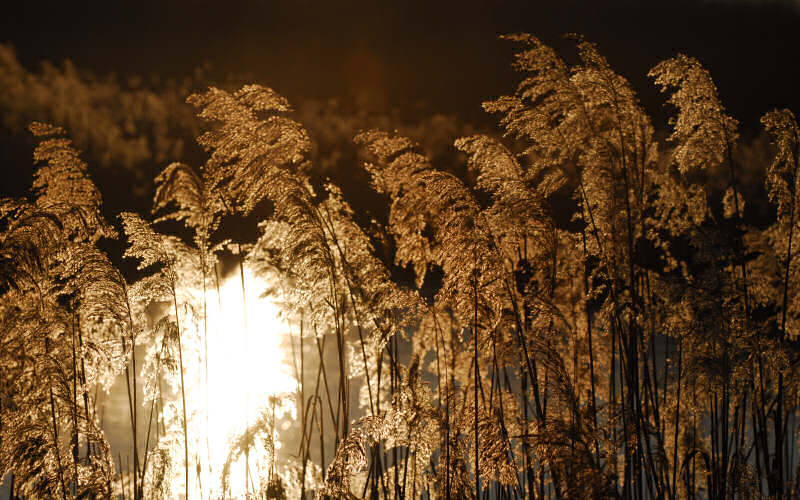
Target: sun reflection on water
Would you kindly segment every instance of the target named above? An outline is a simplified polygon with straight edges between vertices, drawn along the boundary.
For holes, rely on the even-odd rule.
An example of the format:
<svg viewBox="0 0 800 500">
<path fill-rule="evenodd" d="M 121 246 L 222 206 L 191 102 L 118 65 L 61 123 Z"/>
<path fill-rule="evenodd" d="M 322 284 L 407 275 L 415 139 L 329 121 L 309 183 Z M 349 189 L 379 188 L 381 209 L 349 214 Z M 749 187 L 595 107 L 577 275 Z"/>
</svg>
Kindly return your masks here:
<svg viewBox="0 0 800 500">
<path fill-rule="evenodd" d="M 243 299 L 241 278 L 238 272 L 223 280 L 217 293 L 216 287 L 209 287 L 206 292 L 208 373 L 206 382 L 204 357 L 202 309 L 197 314 L 194 322 L 196 345 L 194 356 L 185 356 L 184 363 L 190 448 L 190 498 L 217 498 L 223 495 L 221 488 L 223 471 L 234 443 L 264 415 L 294 413 L 294 405 L 289 395 L 294 393 L 297 383 L 291 375 L 287 357 L 281 345 L 290 328 L 280 317 L 277 305 L 268 297 L 261 297 L 265 283 L 245 267 L 244 272 L 245 303 Z M 257 440 L 247 447 L 247 455 L 232 456 L 229 470 L 227 498 L 243 498 L 259 486 L 259 479 L 269 467 L 270 453 L 262 440 Z M 183 492 L 182 461 L 175 469 L 173 492 Z M 202 291 L 194 291 L 195 302 L 203 307 Z M 276 449 L 280 447 L 275 428 L 273 434 Z M 249 477 L 245 482 L 246 462 L 249 467 Z"/>
</svg>

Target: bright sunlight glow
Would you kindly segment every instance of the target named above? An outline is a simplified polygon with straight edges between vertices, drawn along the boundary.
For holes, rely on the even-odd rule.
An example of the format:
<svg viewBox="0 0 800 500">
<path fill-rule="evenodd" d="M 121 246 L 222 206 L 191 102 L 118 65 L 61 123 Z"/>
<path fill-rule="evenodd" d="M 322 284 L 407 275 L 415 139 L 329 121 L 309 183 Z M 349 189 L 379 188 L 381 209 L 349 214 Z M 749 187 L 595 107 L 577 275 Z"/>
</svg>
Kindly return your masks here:
<svg viewBox="0 0 800 500">
<path fill-rule="evenodd" d="M 221 495 L 222 474 L 234 440 L 266 412 L 271 416 L 274 409 L 278 415 L 295 412 L 289 396 L 296 390 L 296 381 L 291 375 L 281 343 L 288 333 L 289 327 L 279 316 L 279 309 L 270 297 L 262 297 L 264 282 L 245 267 L 244 272 L 245 303 L 242 296 L 242 280 L 238 271 L 220 282 L 219 295 L 215 286 L 209 286 L 206 292 L 207 322 L 208 382 L 205 376 L 202 311 L 196 323 L 198 344 L 197 355 L 184 360 L 186 377 L 187 412 L 190 416 L 189 441 L 195 452 L 195 457 L 190 456 L 190 498 L 215 498 Z M 248 490 L 245 481 L 246 461 L 249 466 L 248 486 L 250 492 L 258 488 L 260 478 L 265 477 L 270 464 L 270 455 L 262 440 L 256 439 L 252 447 L 248 447 L 248 458 L 241 453 L 229 464 L 228 498 L 244 498 Z M 174 476 L 173 491 L 183 492 L 183 473 Z M 203 294 L 201 290 L 192 292 L 198 304 L 203 304 Z M 276 449 L 281 447 L 273 428 Z M 276 399 L 278 408 L 271 406 Z M 178 466 L 176 472 L 182 472 Z"/>
</svg>

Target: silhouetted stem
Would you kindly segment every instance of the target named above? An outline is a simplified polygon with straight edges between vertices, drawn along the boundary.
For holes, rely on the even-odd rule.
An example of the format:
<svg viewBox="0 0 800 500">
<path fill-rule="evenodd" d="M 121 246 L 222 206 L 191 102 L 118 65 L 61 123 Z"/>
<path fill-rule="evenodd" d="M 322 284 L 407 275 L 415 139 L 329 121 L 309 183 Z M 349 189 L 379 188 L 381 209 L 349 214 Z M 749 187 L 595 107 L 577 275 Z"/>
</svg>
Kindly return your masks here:
<svg viewBox="0 0 800 500">
<path fill-rule="evenodd" d="M 189 490 L 188 457 L 188 437 L 187 428 L 186 407 L 184 383 L 183 363 L 180 326 L 177 299 L 174 288 L 173 289 L 173 302 L 176 321 L 177 337 L 179 357 L 180 382 L 182 406 L 182 426 L 184 441 L 184 458 L 185 480 L 185 498 L 189 500 L 188 488 Z"/>
<path fill-rule="evenodd" d="M 67 490 L 63 475 L 64 475 L 62 465 L 59 446 L 58 431 L 54 395 L 53 391 L 52 378 L 48 369 L 48 378 L 49 398 L 52 422 L 53 448 L 55 452 L 59 478 L 63 500 L 66 500 L 67 496 Z M 49 337 L 44 337 L 45 349 L 45 356 L 49 358 Z"/>
<path fill-rule="evenodd" d="M 478 310 L 477 283 L 478 277 L 476 268 L 473 272 L 473 292 L 474 298 L 472 335 L 474 346 L 474 427 L 475 439 L 474 443 L 475 453 L 475 493 L 476 499 L 479 498 L 480 492 L 479 457 L 479 427 L 478 422 L 479 418 L 478 395 L 478 387 L 480 376 L 478 362 L 478 317 L 477 319 Z"/>
</svg>

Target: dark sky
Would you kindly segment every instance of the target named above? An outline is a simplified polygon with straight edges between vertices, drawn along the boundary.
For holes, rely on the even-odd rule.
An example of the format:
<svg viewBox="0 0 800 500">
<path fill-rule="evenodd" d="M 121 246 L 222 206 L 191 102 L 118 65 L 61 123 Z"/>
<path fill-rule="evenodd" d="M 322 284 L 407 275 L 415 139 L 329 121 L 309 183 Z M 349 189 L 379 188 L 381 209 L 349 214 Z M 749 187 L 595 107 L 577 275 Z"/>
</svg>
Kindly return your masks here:
<svg viewBox="0 0 800 500">
<path fill-rule="evenodd" d="M 799 111 L 797 55 L 800 16 L 797 3 L 769 1 L 601 1 L 469 0 L 461 2 L 437 1 L 351 1 L 327 2 L 306 0 L 194 1 L 147 0 L 134 2 L 15 2 L 4 7 L 0 21 L 0 40 L 15 45 L 23 62 L 33 68 L 41 60 L 73 59 L 77 66 L 102 74 L 113 72 L 120 75 L 140 73 L 179 77 L 208 61 L 216 74 L 242 73 L 281 92 L 294 102 L 306 98 L 346 97 L 365 89 L 378 92 L 387 106 L 416 108 L 422 103 L 430 111 L 457 112 L 470 119 L 480 115 L 479 102 L 513 90 L 517 78 L 509 67 L 513 46 L 497 39 L 498 34 L 528 31 L 559 47 L 569 48 L 560 35 L 575 31 L 598 43 L 615 68 L 631 79 L 658 122 L 661 102 L 645 74 L 657 62 L 681 51 L 699 58 L 713 73 L 727 108 L 749 128 L 756 128 L 762 113 L 777 106 L 790 106 Z"/>
</svg>

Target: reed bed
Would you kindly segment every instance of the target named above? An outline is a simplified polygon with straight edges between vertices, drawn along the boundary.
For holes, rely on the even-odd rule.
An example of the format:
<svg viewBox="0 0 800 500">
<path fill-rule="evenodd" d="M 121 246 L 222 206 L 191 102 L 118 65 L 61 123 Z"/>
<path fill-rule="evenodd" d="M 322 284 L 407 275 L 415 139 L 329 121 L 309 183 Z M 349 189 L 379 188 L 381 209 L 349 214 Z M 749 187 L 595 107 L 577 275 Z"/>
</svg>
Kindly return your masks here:
<svg viewBox="0 0 800 500">
<path fill-rule="evenodd" d="M 157 176 L 152 214 L 121 213 L 122 235 L 102 215 L 102 198 L 76 148 L 60 127 L 34 122 L 36 172 L 27 199 L 1 199 L 0 210 L 0 473 L 11 475 L 11 498 L 300 498 L 304 499 L 793 498 L 800 494 L 798 426 L 800 308 L 795 240 L 800 132 L 791 110 L 770 111 L 761 121 L 772 142 L 769 165 L 745 164 L 737 120 L 726 112 L 710 74 L 697 60 L 682 54 L 659 64 L 649 72 L 673 111 L 667 141 L 657 141 L 655 129 L 630 83 L 610 66 L 596 46 L 576 35 L 574 64 L 532 35 L 512 35 L 521 81 L 513 93 L 482 104 L 499 118 L 499 133 L 461 137 L 453 144 L 462 167 L 435 164 L 416 142 L 395 132 L 369 128 L 354 136 L 361 171 L 387 208 L 367 225 L 338 186 L 314 175 L 314 142 L 285 99 L 268 87 L 252 84 L 233 90 L 212 87 L 187 99 L 206 126 L 197 140 L 208 156 L 200 167 L 172 162 Z M 208 319 L 234 301 L 244 334 L 240 360 L 248 360 L 266 326 L 248 319 L 263 307 L 250 294 L 270 296 L 280 309 L 284 356 L 294 382 L 277 393 L 266 380 L 241 379 L 228 390 L 245 394 L 240 426 L 221 457 L 212 457 L 213 364 L 209 338 L 233 333 Z M 126 383 L 129 446 L 114 455 L 98 415 L 98 389 L 107 391 L 119 375 Z M 130 284 L 100 247 L 109 238 L 123 238 L 142 276 Z M 773 215 L 755 225 L 746 212 L 756 190 L 742 181 L 760 168 Z M 266 206 L 256 241 L 219 236 L 226 220 L 251 218 Z M 222 293 L 231 265 L 242 299 Z"/>
</svg>

